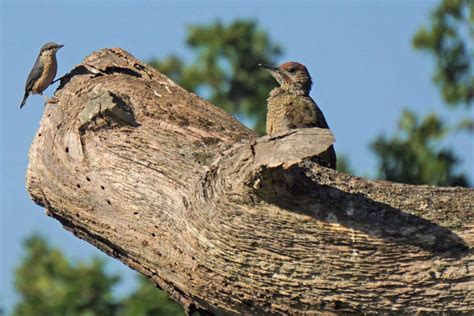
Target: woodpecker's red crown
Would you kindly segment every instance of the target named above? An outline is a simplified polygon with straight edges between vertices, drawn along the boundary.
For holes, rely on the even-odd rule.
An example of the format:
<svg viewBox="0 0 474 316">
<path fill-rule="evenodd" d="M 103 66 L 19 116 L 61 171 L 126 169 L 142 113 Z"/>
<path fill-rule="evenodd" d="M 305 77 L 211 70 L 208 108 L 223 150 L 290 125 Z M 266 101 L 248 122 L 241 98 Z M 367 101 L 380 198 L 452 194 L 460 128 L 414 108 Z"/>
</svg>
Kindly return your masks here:
<svg viewBox="0 0 474 316">
<path fill-rule="evenodd" d="M 279 67 L 281 69 L 291 73 L 302 72 L 306 73 L 309 77 L 309 73 L 307 69 L 303 64 L 297 62 L 293 62 L 292 61 L 281 64 Z"/>
</svg>

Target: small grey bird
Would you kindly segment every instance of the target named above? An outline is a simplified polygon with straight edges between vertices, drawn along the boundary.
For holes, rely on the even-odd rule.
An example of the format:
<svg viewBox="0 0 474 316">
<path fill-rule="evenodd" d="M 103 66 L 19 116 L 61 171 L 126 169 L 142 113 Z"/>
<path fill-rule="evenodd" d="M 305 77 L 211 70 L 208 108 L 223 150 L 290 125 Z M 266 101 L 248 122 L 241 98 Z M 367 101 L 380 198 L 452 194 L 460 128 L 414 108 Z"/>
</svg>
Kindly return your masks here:
<svg viewBox="0 0 474 316">
<path fill-rule="evenodd" d="M 25 104 L 27 99 L 30 94 L 38 94 L 42 95 L 42 93 L 52 82 L 56 75 L 57 71 L 57 66 L 56 53 L 60 48 L 64 46 L 53 42 L 48 42 L 41 47 L 38 57 L 27 79 L 25 86 L 25 93 L 22 101 L 20 106 L 20 110 Z"/>
<path fill-rule="evenodd" d="M 271 75 L 275 78 L 279 85 L 271 91 L 268 99 L 266 130 L 267 134 L 273 134 L 284 131 L 297 128 L 307 128 L 314 127 L 330 129 L 322 112 L 315 102 L 309 95 L 312 85 L 312 80 L 306 67 L 302 64 L 295 62 L 288 62 L 277 67 L 262 64 L 258 65 L 269 71 Z M 333 145 L 321 156 L 323 166 L 336 169 L 336 155 Z"/>
</svg>

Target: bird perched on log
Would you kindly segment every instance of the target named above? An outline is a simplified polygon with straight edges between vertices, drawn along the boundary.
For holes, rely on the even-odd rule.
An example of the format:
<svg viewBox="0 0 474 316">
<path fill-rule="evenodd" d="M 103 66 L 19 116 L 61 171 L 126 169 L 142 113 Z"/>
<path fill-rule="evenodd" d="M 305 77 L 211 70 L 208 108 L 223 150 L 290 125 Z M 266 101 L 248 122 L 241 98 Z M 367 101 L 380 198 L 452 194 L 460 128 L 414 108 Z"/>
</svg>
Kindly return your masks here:
<svg viewBox="0 0 474 316">
<path fill-rule="evenodd" d="M 266 134 L 273 134 L 291 129 L 315 127 L 330 129 L 322 112 L 319 108 L 316 103 L 309 95 L 312 85 L 312 80 L 308 71 L 304 65 L 297 62 L 288 62 L 276 67 L 264 64 L 258 65 L 269 71 L 279 84 L 279 87 L 274 88 L 269 95 L 267 106 Z M 336 169 L 336 155 L 333 145 L 327 151 L 320 156 L 319 163 L 327 167 Z"/>
<path fill-rule="evenodd" d="M 27 79 L 25 86 L 25 93 L 22 101 L 20 106 L 20 110 L 25 104 L 27 99 L 30 94 L 38 94 L 42 95 L 43 91 L 52 83 L 55 76 L 57 72 L 57 66 L 56 53 L 63 45 L 58 44 L 53 42 L 48 42 L 41 47 L 39 54 L 33 67 Z"/>
</svg>

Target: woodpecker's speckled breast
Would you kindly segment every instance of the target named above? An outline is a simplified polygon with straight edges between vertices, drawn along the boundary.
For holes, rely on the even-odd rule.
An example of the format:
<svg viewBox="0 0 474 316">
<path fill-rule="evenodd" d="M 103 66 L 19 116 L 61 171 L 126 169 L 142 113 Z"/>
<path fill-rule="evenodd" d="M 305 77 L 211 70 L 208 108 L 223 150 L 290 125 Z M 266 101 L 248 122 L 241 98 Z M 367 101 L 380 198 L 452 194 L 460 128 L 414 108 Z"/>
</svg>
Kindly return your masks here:
<svg viewBox="0 0 474 316">
<path fill-rule="evenodd" d="M 295 128 L 307 128 L 311 127 L 328 128 L 328 126 L 323 114 L 317 105 L 309 96 L 297 95 L 286 93 L 276 93 L 268 98 L 267 109 L 267 134 L 272 134 Z"/>
</svg>

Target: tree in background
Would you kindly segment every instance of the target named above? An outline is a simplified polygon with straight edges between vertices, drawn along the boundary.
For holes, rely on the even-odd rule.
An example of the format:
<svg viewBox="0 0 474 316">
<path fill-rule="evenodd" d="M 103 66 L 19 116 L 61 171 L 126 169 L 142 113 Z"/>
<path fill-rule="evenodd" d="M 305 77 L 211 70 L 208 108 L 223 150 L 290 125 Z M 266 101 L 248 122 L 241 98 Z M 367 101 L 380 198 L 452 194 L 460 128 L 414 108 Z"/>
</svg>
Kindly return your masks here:
<svg viewBox="0 0 474 316">
<path fill-rule="evenodd" d="M 343 173 L 350 174 L 355 174 L 354 170 L 353 170 L 351 165 L 347 156 L 342 154 L 338 154 L 337 159 L 336 170 L 337 170 Z"/>
<path fill-rule="evenodd" d="M 427 51 L 435 57 L 437 69 L 433 79 L 435 83 L 439 86 L 443 97 L 447 104 L 453 106 L 464 104 L 469 107 L 474 103 L 474 45 L 471 45 L 474 41 L 474 1 L 470 0 L 443 0 L 437 8 L 432 14 L 432 23 L 430 28 L 421 27 L 414 37 L 413 42 L 414 47 L 421 50 Z M 468 41 L 472 42 L 468 46 Z"/>
<path fill-rule="evenodd" d="M 50 247 L 43 238 L 33 235 L 26 240 L 25 245 L 26 254 L 23 261 L 17 269 L 15 277 L 15 286 L 21 298 L 12 315 L 114 315 L 117 309 L 111 293 L 112 288 L 119 280 L 119 276 L 110 276 L 104 273 L 104 262 L 96 259 L 89 263 L 78 262 L 73 265 L 66 259 L 60 250 Z"/>
<path fill-rule="evenodd" d="M 397 135 L 390 139 L 380 136 L 373 142 L 371 146 L 373 150 L 378 156 L 382 158 L 379 168 L 379 174 L 381 178 L 393 181 L 414 184 L 426 184 L 442 186 L 467 186 L 468 182 L 466 176 L 462 174 L 455 174 L 455 168 L 459 160 L 451 150 L 444 148 L 438 149 L 437 141 L 443 137 L 447 131 L 439 117 L 434 114 L 428 116 L 421 122 L 412 111 L 404 110 L 399 126 L 401 137 Z"/>
<path fill-rule="evenodd" d="M 474 43 L 474 8 L 474 2 L 469 0 L 444 0 L 432 14 L 432 24 L 430 28 L 422 27 L 420 29 L 413 38 L 413 44 L 415 48 L 425 51 L 433 55 L 436 61 L 436 71 L 433 77 L 433 81 L 440 87 L 441 94 L 449 106 L 456 107 L 463 105 L 468 108 L 471 108 L 474 102 Z M 459 125 L 459 129 L 474 132 L 474 118 L 468 117 L 461 121 Z"/>
<path fill-rule="evenodd" d="M 172 55 L 161 60 L 152 60 L 150 64 L 168 76 L 186 89 L 200 94 L 206 97 L 209 101 L 241 119 L 261 134 L 265 132 L 266 101 L 269 91 L 276 86 L 274 79 L 257 66 L 260 63 L 275 64 L 282 51 L 279 45 L 272 42 L 267 32 L 259 29 L 255 21 L 245 20 L 237 20 L 229 24 L 225 25 L 218 21 L 208 25 L 194 25 L 189 27 L 186 41 L 187 45 L 196 55 L 196 59 L 188 65 L 179 57 Z"/>
<path fill-rule="evenodd" d="M 455 170 L 460 161 L 452 150 L 447 148 L 438 149 L 443 138 L 450 130 L 440 118 L 433 114 L 421 119 L 417 118 L 413 112 L 405 111 L 399 123 L 398 135 L 388 138 L 384 136 L 380 136 L 371 144 L 371 148 L 378 157 L 379 161 L 378 177 L 387 180 L 405 183 L 418 184 L 428 184 L 442 186 L 470 186 L 465 174 L 456 174 Z M 414 48 L 427 51 L 435 57 L 438 66 L 433 81 L 438 85 L 445 100 L 451 106 L 456 106 L 464 103 L 470 109 L 474 100 L 474 53 L 468 44 L 469 38 L 474 39 L 474 2 L 467 0 L 443 0 L 432 14 L 432 25 L 428 31 L 424 26 L 417 32 L 413 39 Z M 460 128 L 474 131 L 474 124 L 473 119 L 468 117 L 460 123 Z"/>
<path fill-rule="evenodd" d="M 105 271 L 105 265 L 103 261 L 94 258 L 90 263 L 80 262 L 71 263 L 60 250 L 52 247 L 40 236 L 32 235 L 25 242 L 25 256 L 16 271 L 15 278 L 15 286 L 20 296 L 19 303 L 14 307 L 13 315 L 29 316 L 33 315 L 70 316 L 79 315 L 83 316 L 102 315 L 133 316 L 170 315 L 185 315 L 180 305 L 168 298 L 167 294 L 153 286 L 151 282 L 141 279 L 138 289 L 128 297 L 121 300 L 114 297 L 112 293 L 113 287 L 119 283 L 120 279 L 117 275 L 108 275 Z"/>
<path fill-rule="evenodd" d="M 122 310 L 119 316 L 152 316 L 156 315 L 177 316 L 185 315 L 184 314 L 183 308 L 177 303 L 169 298 L 167 293 L 157 288 L 151 281 L 140 275 L 139 277 L 139 286 L 136 291 L 122 301 Z"/>
</svg>

